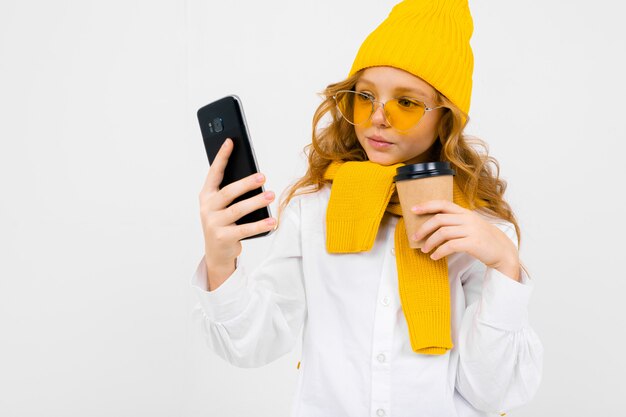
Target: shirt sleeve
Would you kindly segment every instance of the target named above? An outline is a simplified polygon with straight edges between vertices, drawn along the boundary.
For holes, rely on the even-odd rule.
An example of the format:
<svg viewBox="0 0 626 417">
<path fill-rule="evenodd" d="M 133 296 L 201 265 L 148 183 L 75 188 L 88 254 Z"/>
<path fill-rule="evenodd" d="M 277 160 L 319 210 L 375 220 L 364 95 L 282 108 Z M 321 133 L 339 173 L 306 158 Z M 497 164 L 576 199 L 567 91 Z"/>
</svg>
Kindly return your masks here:
<svg viewBox="0 0 626 417">
<path fill-rule="evenodd" d="M 219 287 L 207 292 L 206 283 L 207 271 L 203 256 L 191 280 L 191 286 L 199 300 L 192 313 L 192 319 L 199 329 L 209 348 L 219 356 L 234 366 L 248 368 L 264 366 L 291 351 L 295 345 L 303 325 L 306 313 L 306 302 L 304 288 L 301 254 L 299 202 L 294 197 L 283 212 L 278 228 L 267 238 L 271 239 L 267 255 L 256 269 L 249 271 L 240 262 L 231 276 Z"/>
<path fill-rule="evenodd" d="M 541 381 L 543 364 L 543 346 L 538 336 L 530 326 L 528 314 L 528 305 L 535 283 L 520 267 L 520 283 L 495 269 L 486 267 L 482 262 L 476 261 L 470 269 L 463 275 L 462 280 L 467 305 L 463 318 L 458 339 L 459 363 L 456 378 L 457 391 L 476 408 L 483 411 L 502 413 L 526 404 L 533 398 L 539 387 Z M 517 237 L 513 224 L 497 225 L 517 246 Z"/>
</svg>

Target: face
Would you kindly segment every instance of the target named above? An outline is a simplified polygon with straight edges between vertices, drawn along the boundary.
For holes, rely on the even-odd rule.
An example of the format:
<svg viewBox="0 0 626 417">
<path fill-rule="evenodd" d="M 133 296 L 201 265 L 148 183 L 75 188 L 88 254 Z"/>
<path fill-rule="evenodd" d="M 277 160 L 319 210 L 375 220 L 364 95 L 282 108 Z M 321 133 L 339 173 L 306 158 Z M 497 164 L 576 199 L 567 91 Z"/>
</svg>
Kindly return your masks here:
<svg viewBox="0 0 626 417">
<path fill-rule="evenodd" d="M 369 120 L 358 125 L 354 126 L 357 138 L 367 154 L 370 161 L 383 165 L 391 165 L 401 162 L 407 164 L 431 161 L 431 149 L 437 138 L 437 127 L 444 108 L 425 112 L 418 124 L 405 131 L 399 131 L 392 127 L 387 120 L 381 105 L 376 103 L 374 112 Z M 358 92 L 364 92 L 373 96 L 375 101 L 384 102 L 399 97 L 410 97 L 423 102 L 429 107 L 437 107 L 434 101 L 435 90 L 431 85 L 419 78 L 403 70 L 387 66 L 365 68 L 354 89 Z"/>
</svg>

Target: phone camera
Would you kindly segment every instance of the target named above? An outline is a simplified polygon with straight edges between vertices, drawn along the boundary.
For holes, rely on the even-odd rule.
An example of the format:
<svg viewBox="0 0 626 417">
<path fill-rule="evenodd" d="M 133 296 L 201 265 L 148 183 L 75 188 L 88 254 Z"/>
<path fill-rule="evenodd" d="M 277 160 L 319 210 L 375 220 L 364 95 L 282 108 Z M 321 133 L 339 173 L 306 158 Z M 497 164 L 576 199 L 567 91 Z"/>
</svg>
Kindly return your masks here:
<svg viewBox="0 0 626 417">
<path fill-rule="evenodd" d="M 215 118 L 214 118 L 212 122 L 209 123 L 210 130 L 213 132 L 217 133 L 222 131 L 223 129 L 223 122 L 221 118 L 217 117 Z"/>
</svg>

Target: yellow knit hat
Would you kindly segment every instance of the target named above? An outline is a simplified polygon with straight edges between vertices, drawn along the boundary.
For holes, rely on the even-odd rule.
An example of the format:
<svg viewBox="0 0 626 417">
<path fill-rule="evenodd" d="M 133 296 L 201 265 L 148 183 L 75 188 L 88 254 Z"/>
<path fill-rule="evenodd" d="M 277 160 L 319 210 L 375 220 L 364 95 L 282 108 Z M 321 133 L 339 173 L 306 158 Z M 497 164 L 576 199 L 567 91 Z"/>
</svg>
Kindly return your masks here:
<svg viewBox="0 0 626 417">
<path fill-rule="evenodd" d="M 464 112 L 469 114 L 474 62 L 470 41 L 473 31 L 473 21 L 469 9 L 468 0 L 405 0 L 393 7 L 388 17 L 365 39 L 358 52 L 349 74 L 351 76 L 361 69 L 373 66 L 392 66 L 406 71 L 423 79 L 444 95 Z"/>
</svg>

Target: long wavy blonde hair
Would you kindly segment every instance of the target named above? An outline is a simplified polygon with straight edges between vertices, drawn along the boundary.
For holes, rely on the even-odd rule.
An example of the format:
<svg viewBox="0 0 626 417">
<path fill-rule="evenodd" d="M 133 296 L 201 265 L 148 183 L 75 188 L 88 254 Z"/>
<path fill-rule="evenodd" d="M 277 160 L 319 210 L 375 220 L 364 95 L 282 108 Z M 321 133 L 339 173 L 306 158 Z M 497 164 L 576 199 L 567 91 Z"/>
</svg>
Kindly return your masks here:
<svg viewBox="0 0 626 417">
<path fill-rule="evenodd" d="M 518 248 L 521 243 L 521 232 L 515 215 L 510 206 L 503 198 L 508 182 L 499 178 L 500 168 L 496 159 L 488 155 L 489 148 L 485 142 L 478 138 L 466 135 L 463 131 L 470 117 L 435 89 L 435 102 L 445 108 L 437 128 L 438 138 L 431 149 L 431 155 L 439 157 L 438 161 L 448 161 L 456 172 L 455 181 L 466 196 L 471 209 L 481 210 L 488 215 L 509 221 L 514 225 L 517 235 Z M 342 117 L 337 108 L 333 95 L 340 90 L 353 90 L 363 71 L 362 70 L 342 81 L 330 84 L 319 95 L 324 99 L 314 113 L 312 124 L 312 142 L 304 147 L 303 151 L 308 158 L 308 168 L 306 174 L 288 187 L 281 193 L 278 215 L 278 223 L 284 209 L 294 196 L 319 191 L 328 180 L 324 179 L 326 168 L 334 161 L 367 161 L 368 157 L 358 140 L 353 126 Z M 475 206 L 476 199 L 483 199 L 486 203 L 485 207 Z M 320 123 L 325 116 L 330 116 L 330 121 L 325 125 L 320 127 Z"/>
</svg>

